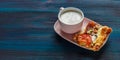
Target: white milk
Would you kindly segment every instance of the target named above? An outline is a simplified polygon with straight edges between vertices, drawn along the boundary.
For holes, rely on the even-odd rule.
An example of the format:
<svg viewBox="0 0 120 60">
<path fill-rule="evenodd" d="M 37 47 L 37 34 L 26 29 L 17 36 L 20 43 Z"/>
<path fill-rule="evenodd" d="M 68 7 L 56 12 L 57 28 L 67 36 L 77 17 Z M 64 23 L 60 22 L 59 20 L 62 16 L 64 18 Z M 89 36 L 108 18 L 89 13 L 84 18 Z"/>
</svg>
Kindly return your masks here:
<svg viewBox="0 0 120 60">
<path fill-rule="evenodd" d="M 62 22 L 66 24 L 71 25 L 77 24 L 82 21 L 81 18 L 82 18 L 80 13 L 73 11 L 69 11 L 64 13 L 60 16 Z"/>
</svg>

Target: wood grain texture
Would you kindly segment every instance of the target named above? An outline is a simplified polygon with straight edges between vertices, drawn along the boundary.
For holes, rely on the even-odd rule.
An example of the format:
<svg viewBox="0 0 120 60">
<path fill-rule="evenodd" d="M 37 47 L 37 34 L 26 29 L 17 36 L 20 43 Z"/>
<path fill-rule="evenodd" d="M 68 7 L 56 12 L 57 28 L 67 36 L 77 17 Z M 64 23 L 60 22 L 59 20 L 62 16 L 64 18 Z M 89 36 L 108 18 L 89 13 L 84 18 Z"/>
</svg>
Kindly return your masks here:
<svg viewBox="0 0 120 60">
<path fill-rule="evenodd" d="M 0 60 L 120 60 L 120 34 L 120 1 L 118 0 L 34 0 L 36 1 L 30 0 L 1 0 L 0 3 Z M 110 36 L 109 39 L 103 48 L 98 52 L 94 52 L 83 49 L 76 46 L 63 39 L 54 32 L 53 26 L 55 22 L 57 19 L 57 15 L 61 6 L 64 7 L 70 7 L 70 6 L 79 8 L 84 12 L 85 16 L 101 24 L 106 25 L 107 25 L 113 28 L 113 31 Z"/>
</svg>

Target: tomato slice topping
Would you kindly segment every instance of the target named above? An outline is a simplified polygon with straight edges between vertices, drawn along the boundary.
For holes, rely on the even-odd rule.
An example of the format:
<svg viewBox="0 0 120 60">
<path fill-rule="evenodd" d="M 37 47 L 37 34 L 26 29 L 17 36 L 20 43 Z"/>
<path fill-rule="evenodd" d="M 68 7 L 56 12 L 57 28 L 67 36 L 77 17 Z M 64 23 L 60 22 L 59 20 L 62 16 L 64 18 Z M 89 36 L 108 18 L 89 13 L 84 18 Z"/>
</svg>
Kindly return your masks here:
<svg viewBox="0 0 120 60">
<path fill-rule="evenodd" d="M 89 47 L 91 45 L 92 41 L 92 39 L 90 35 L 88 34 L 80 34 L 78 37 L 78 43 L 83 46 Z"/>
</svg>

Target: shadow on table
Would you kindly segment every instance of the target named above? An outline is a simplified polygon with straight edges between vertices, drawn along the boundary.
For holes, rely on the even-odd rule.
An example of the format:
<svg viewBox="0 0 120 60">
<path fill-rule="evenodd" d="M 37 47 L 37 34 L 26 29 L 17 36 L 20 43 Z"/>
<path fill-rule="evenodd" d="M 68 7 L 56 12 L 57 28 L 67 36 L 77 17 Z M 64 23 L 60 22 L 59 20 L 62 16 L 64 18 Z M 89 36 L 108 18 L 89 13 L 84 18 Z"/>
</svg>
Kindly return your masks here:
<svg viewBox="0 0 120 60">
<path fill-rule="evenodd" d="M 94 60 L 96 60 L 100 59 L 103 54 L 104 54 L 106 50 L 109 45 L 108 41 L 103 48 L 102 46 L 102 49 L 100 51 L 96 52 L 95 52 L 81 48 L 77 46 L 76 46 L 73 44 L 63 39 L 63 38 L 56 34 L 54 34 L 55 36 L 54 37 L 57 43 L 59 43 L 63 48 L 63 53 L 64 51 L 66 55 L 67 54 L 69 57 L 72 57 L 72 55 L 75 56 L 82 58 L 80 57 L 84 58 L 82 57 L 86 58 L 90 58 Z M 71 56 L 69 56 L 69 55 L 70 55 Z"/>
</svg>

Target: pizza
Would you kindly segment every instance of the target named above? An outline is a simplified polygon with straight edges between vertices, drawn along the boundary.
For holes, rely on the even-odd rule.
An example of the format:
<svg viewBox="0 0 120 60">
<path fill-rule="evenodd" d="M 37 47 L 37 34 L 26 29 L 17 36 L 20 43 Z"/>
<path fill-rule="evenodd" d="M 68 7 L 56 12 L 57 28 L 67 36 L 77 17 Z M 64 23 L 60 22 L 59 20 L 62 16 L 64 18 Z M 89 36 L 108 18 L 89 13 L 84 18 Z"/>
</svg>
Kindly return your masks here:
<svg viewBox="0 0 120 60">
<path fill-rule="evenodd" d="M 107 26 L 103 26 L 93 21 L 90 21 L 85 29 L 82 31 L 75 33 L 73 37 L 73 40 L 81 46 L 89 49 L 95 51 L 99 51 L 99 50 L 102 46 L 109 35 L 112 31 L 112 28 L 111 28 Z"/>
</svg>

